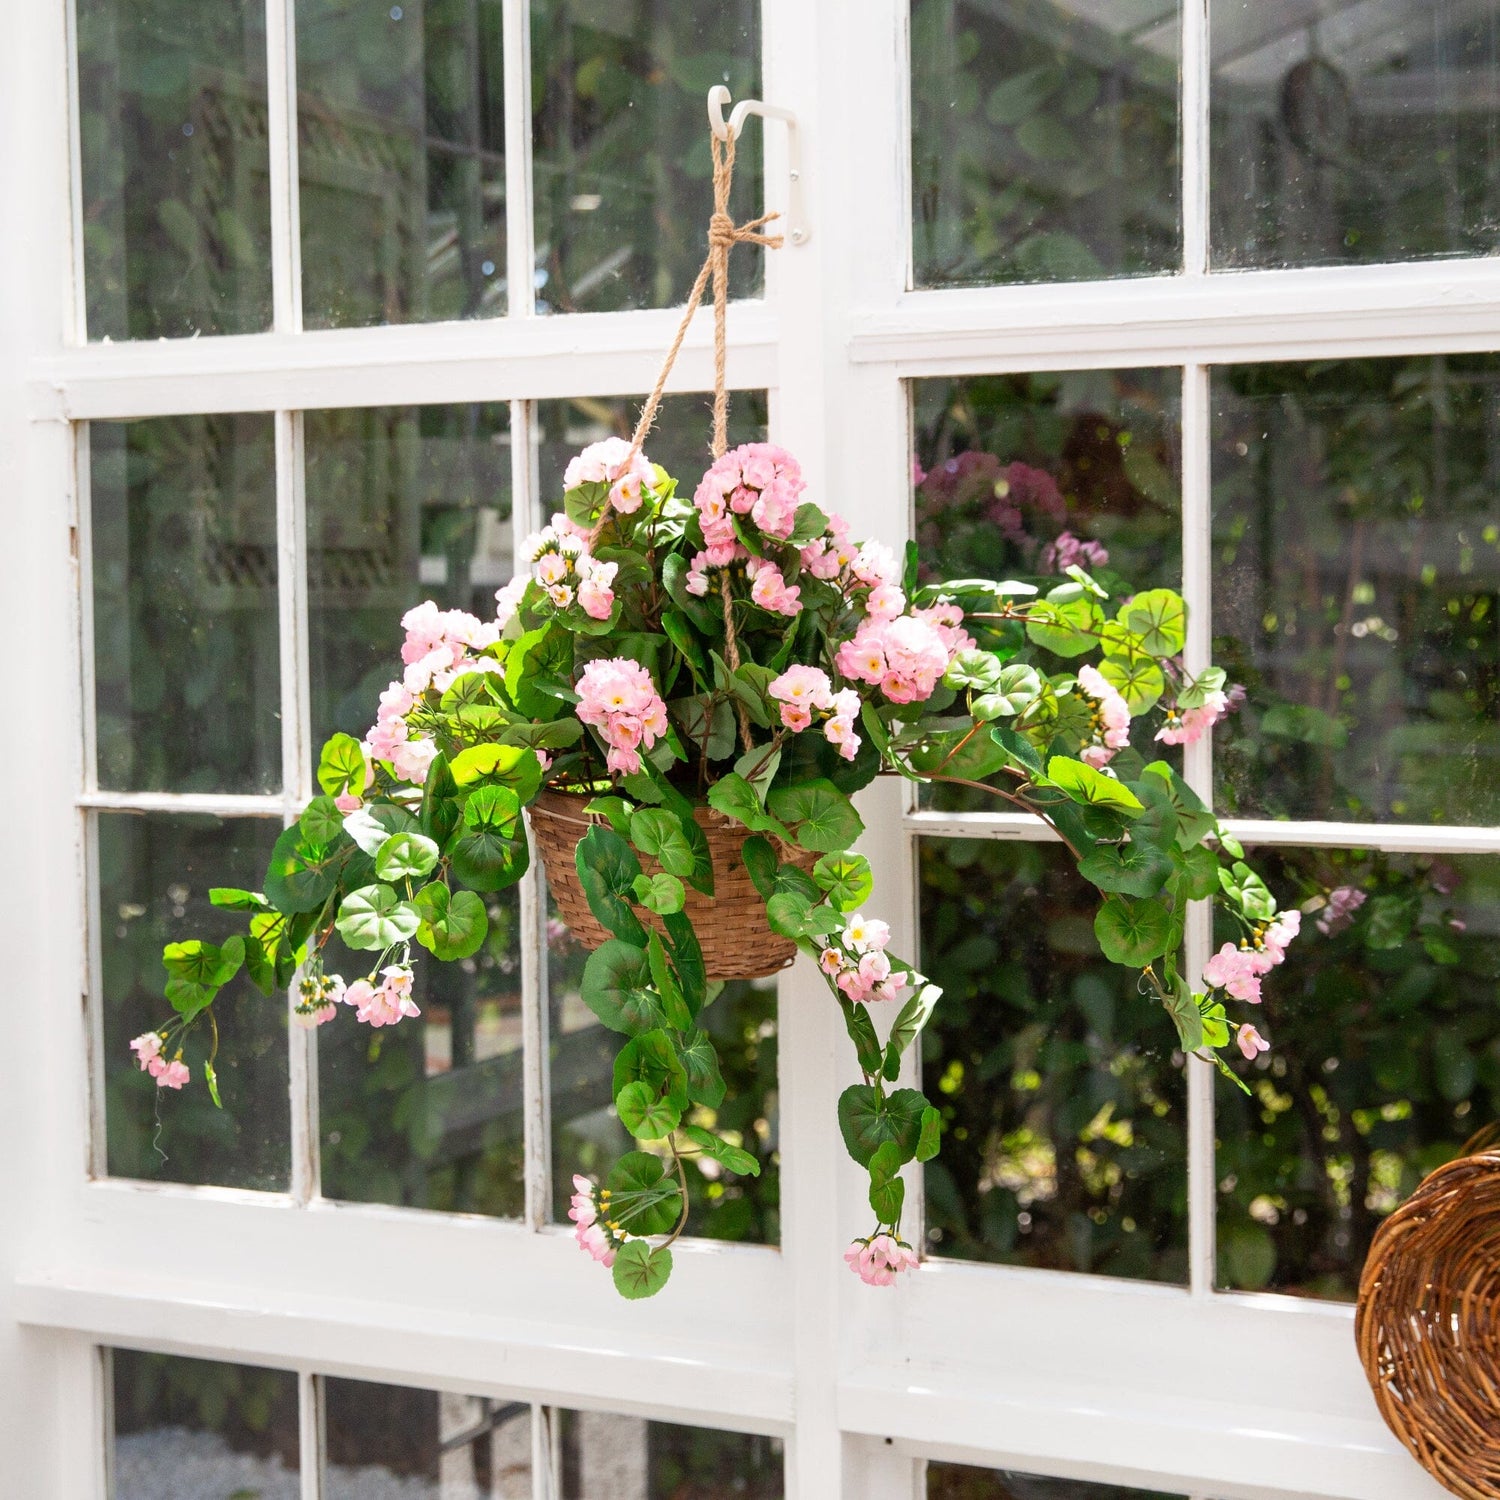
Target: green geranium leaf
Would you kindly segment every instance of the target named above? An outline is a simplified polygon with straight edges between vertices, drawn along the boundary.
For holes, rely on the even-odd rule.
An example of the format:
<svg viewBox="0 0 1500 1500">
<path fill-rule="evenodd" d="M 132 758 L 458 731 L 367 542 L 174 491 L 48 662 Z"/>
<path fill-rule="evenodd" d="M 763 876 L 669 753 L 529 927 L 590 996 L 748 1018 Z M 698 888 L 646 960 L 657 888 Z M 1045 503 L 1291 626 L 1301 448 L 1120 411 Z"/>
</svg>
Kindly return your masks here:
<svg viewBox="0 0 1500 1500">
<path fill-rule="evenodd" d="M 760 1164 L 758 1158 L 751 1153 L 728 1143 L 712 1132 L 699 1126 L 687 1125 L 682 1127 L 684 1135 L 706 1155 L 716 1161 L 728 1171 L 740 1176 L 760 1176 Z"/>
<path fill-rule="evenodd" d="M 633 814 L 633 807 L 625 798 L 615 795 L 595 797 L 585 805 L 584 812 L 588 815 L 603 816 L 608 822 L 613 831 L 622 837 L 628 838 Z"/>
<path fill-rule="evenodd" d="M 666 1247 L 653 1248 L 643 1240 L 631 1240 L 620 1248 L 613 1263 L 612 1274 L 615 1286 L 620 1295 L 630 1300 L 640 1300 L 654 1296 L 664 1287 L 671 1273 L 673 1261 L 670 1249 Z"/>
<path fill-rule="evenodd" d="M 343 829 L 363 852 L 373 858 L 388 838 L 395 833 L 420 831 L 418 821 L 402 808 L 390 803 L 373 803 L 343 816 Z"/>
<path fill-rule="evenodd" d="M 849 799 L 827 779 L 816 779 L 772 790 L 768 797 L 769 812 L 792 831 L 792 840 L 804 849 L 815 852 L 829 852 L 847 849 L 864 832 L 864 825 Z"/>
<path fill-rule="evenodd" d="M 632 883 L 632 892 L 638 904 L 659 915 L 680 912 L 684 907 L 685 893 L 682 881 L 672 874 L 660 873 L 650 877 L 643 874 L 635 877 Z"/>
<path fill-rule="evenodd" d="M 417 892 L 413 902 L 421 918 L 416 939 L 440 960 L 446 962 L 470 957 L 482 947 L 488 931 L 488 915 L 482 899 L 471 891 L 461 889 L 451 894 L 442 882 L 432 882 Z"/>
<path fill-rule="evenodd" d="M 983 692 L 993 691 L 999 685 L 1004 664 L 1000 658 L 991 652 L 977 649 L 965 649 L 957 653 L 941 680 L 949 687 L 958 690 L 968 688 Z"/>
<path fill-rule="evenodd" d="M 680 1031 L 691 1027 L 694 1013 L 688 1004 L 680 983 L 667 956 L 666 948 L 659 933 L 650 932 L 647 951 L 652 981 L 660 998 L 662 1009 L 668 1025 Z"/>
<path fill-rule="evenodd" d="M 649 1153 L 634 1150 L 620 1158 L 611 1169 L 604 1185 L 609 1191 L 612 1201 L 609 1216 L 624 1230 L 633 1235 L 666 1234 L 674 1228 L 681 1214 L 681 1196 L 676 1180 L 668 1177 L 662 1159 Z"/>
<path fill-rule="evenodd" d="M 530 854 L 520 817 L 520 801 L 515 789 L 500 785 L 482 785 L 470 793 L 464 804 L 462 824 L 445 849 L 455 878 L 476 891 L 495 892 L 516 883 L 528 868 Z"/>
<path fill-rule="evenodd" d="M 1059 656 L 1070 658 L 1088 653 L 1098 645 L 1104 620 L 1095 595 L 1074 582 L 1052 590 L 1046 599 L 1034 601 L 1028 608 L 1026 634 L 1033 643 Z"/>
<path fill-rule="evenodd" d="M 1155 900 L 1133 901 L 1115 894 L 1105 901 L 1095 919 L 1095 932 L 1105 956 L 1112 962 L 1135 968 L 1143 967 L 1166 951 L 1171 933 L 1171 917 L 1165 906 Z"/>
<path fill-rule="evenodd" d="M 693 848 L 678 819 L 673 813 L 663 808 L 643 808 L 634 813 L 630 821 L 630 841 L 640 853 L 655 859 L 668 874 L 675 877 L 686 877 L 693 872 L 695 865 Z"/>
<path fill-rule="evenodd" d="M 618 938 L 641 948 L 647 943 L 646 930 L 632 908 L 635 878 L 642 873 L 638 858 L 623 838 L 611 830 L 596 826 L 587 832 L 575 850 L 575 863 L 590 909 L 595 918 Z"/>
<path fill-rule="evenodd" d="M 708 799 L 710 807 L 752 830 L 773 834 L 789 842 L 791 835 L 779 819 L 767 814 L 755 789 L 742 775 L 735 772 L 722 777 L 709 788 Z"/>
<path fill-rule="evenodd" d="M 902 1056 L 921 1033 L 943 992 L 940 986 L 928 983 L 923 985 L 906 1001 L 892 1026 L 885 1049 L 883 1073 L 887 1080 L 893 1081 L 898 1077 Z"/>
<path fill-rule="evenodd" d="M 681 1111 L 644 1082 L 633 1082 L 626 1085 L 615 1097 L 616 1111 L 621 1122 L 632 1135 L 641 1140 L 659 1140 L 671 1134 L 680 1125 Z"/>
<path fill-rule="evenodd" d="M 324 793 L 331 797 L 345 794 L 362 795 L 366 785 L 368 770 L 363 749 L 359 741 L 345 733 L 337 733 L 326 742 L 321 751 L 317 772 L 317 780 Z"/>
<path fill-rule="evenodd" d="M 999 717 L 1009 717 L 1024 713 L 1042 694 L 1042 681 L 1035 669 L 1026 664 L 1009 664 L 1002 669 L 996 688 L 975 698 L 972 705 L 973 716 L 983 723 Z"/>
<path fill-rule="evenodd" d="M 1164 786 L 1178 822 L 1176 840 L 1181 849 L 1193 848 L 1217 828 L 1216 820 L 1198 796 L 1167 762 L 1154 760 L 1144 767 L 1140 781 L 1145 782 L 1147 777 L 1154 778 Z"/>
<path fill-rule="evenodd" d="M 1079 804 L 1116 810 L 1128 814 L 1138 813 L 1144 809 L 1140 799 L 1121 782 L 1082 762 L 1063 756 L 1051 756 L 1047 763 L 1047 778 Z"/>
<path fill-rule="evenodd" d="M 869 1203 L 879 1223 L 890 1225 L 898 1223 L 904 1206 L 905 1184 L 901 1177 L 897 1176 L 878 1183 L 872 1178 L 869 1194 Z"/>
<path fill-rule="evenodd" d="M 195 939 L 166 945 L 163 951 L 163 963 L 169 974 L 184 981 L 212 989 L 219 988 L 235 975 L 244 962 L 245 950 L 243 938 L 235 934 L 221 947 Z"/>
<path fill-rule="evenodd" d="M 1161 669 L 1153 659 L 1138 656 L 1126 657 L 1106 656 L 1100 664 L 1100 673 L 1123 697 L 1132 715 L 1138 716 L 1148 711 L 1159 701 L 1166 684 Z"/>
<path fill-rule="evenodd" d="M 1171 590 L 1155 589 L 1137 595 L 1119 610 L 1116 619 L 1138 638 L 1141 649 L 1150 656 L 1160 658 L 1174 656 L 1184 648 L 1186 634 L 1186 608 L 1180 595 Z"/>
<path fill-rule="evenodd" d="M 1203 1046 L 1205 1041 L 1204 1028 L 1197 998 L 1180 974 L 1175 977 L 1170 995 L 1164 1004 L 1177 1029 L 1183 1052 L 1193 1053 Z"/>
<path fill-rule="evenodd" d="M 1177 706 L 1183 710 L 1202 707 L 1212 693 L 1223 690 L 1226 680 L 1225 669 L 1211 665 L 1188 682 L 1177 694 Z"/>
<path fill-rule="evenodd" d="M 637 1035 L 663 1026 L 667 1020 L 653 982 L 646 948 L 611 938 L 590 954 L 585 966 L 580 988 L 582 999 L 605 1026 L 628 1035 Z"/>
<path fill-rule="evenodd" d="M 1079 873 L 1101 890 L 1143 898 L 1158 895 L 1174 872 L 1173 860 L 1158 848 L 1133 841 L 1120 845 L 1101 845 L 1078 862 Z"/>
<path fill-rule="evenodd" d="M 320 796 L 311 801 L 300 817 L 299 826 L 308 845 L 326 846 L 335 843 L 343 833 L 343 814 L 338 810 L 332 797 Z"/>
<path fill-rule="evenodd" d="M 446 846 L 461 822 L 462 809 L 457 786 L 449 771 L 446 755 L 440 754 L 433 759 L 424 787 L 419 813 L 419 831 L 442 847 Z"/>
<path fill-rule="evenodd" d="M 678 1048 L 678 1057 L 686 1073 L 688 1098 L 693 1103 L 716 1109 L 722 1104 L 726 1091 L 717 1053 L 707 1032 L 694 1028 L 683 1035 Z"/>
<path fill-rule="evenodd" d="M 814 865 L 812 875 L 818 887 L 826 896 L 830 905 L 840 912 L 847 913 L 857 911 L 873 892 L 873 877 L 869 863 L 865 856 L 844 852 L 824 854 Z"/>
<path fill-rule="evenodd" d="M 937 1155 L 940 1146 L 942 1127 L 941 1111 L 930 1105 L 924 1108 L 921 1118 L 918 1143 L 914 1158 L 919 1162 L 924 1163 Z"/>
<path fill-rule="evenodd" d="M 349 946 L 356 949 L 378 952 L 414 938 L 422 920 L 415 906 L 400 900 L 395 891 L 387 885 L 373 884 L 352 892 L 343 898 L 336 921 L 337 930 Z"/>
<path fill-rule="evenodd" d="M 779 863 L 775 850 L 767 838 L 756 836 L 746 839 L 742 847 L 742 856 L 746 869 L 763 900 L 768 899 L 775 891 L 776 874 Z"/>
<path fill-rule="evenodd" d="M 265 895 L 236 888 L 216 888 L 209 889 L 209 898 L 212 905 L 225 909 L 255 912 L 268 912 L 272 910 L 271 905 Z"/>
<path fill-rule="evenodd" d="M 184 1020 L 190 1020 L 210 1004 L 217 993 L 218 986 L 204 985 L 175 976 L 168 979 L 165 988 L 165 999 Z"/>
<path fill-rule="evenodd" d="M 868 1075 L 874 1075 L 881 1071 L 883 1059 L 882 1049 L 874 1025 L 864 1004 L 855 1004 L 840 993 L 839 1002 L 848 1034 L 855 1047 L 861 1071 Z"/>
<path fill-rule="evenodd" d="M 267 897 L 278 911 L 288 914 L 313 912 L 322 907 L 336 887 L 336 867 L 325 846 L 308 846 L 299 824 L 283 830 L 274 847 L 264 882 Z"/>
<path fill-rule="evenodd" d="M 844 1091 L 839 1100 L 838 1115 L 845 1143 L 851 1157 L 861 1166 L 868 1166 L 876 1150 L 887 1141 L 892 1141 L 902 1150 L 902 1161 L 913 1159 L 920 1139 L 923 1112 L 927 1106 L 924 1096 L 915 1089 L 902 1089 L 882 1096 L 877 1085 L 854 1085 Z"/>
<path fill-rule="evenodd" d="M 1032 777 L 1041 776 L 1043 768 L 1042 759 L 1034 744 L 1024 735 L 1013 729 L 997 725 L 991 727 L 989 733 L 991 742 L 1003 753 L 1002 764 L 1015 765 Z"/>
<path fill-rule="evenodd" d="M 1180 898 L 1186 900 L 1201 900 L 1210 898 L 1219 888 L 1217 860 L 1209 849 L 1199 846 L 1177 852 L 1176 861 L 1178 869 L 1177 891 Z"/>
<path fill-rule="evenodd" d="M 452 759 L 449 769 L 458 788 L 496 786 L 508 788 L 514 793 L 520 805 L 527 805 L 534 799 L 542 781 L 541 765 L 534 751 L 525 747 L 507 744 L 488 743 L 469 747 Z"/>
<path fill-rule="evenodd" d="M 381 846 L 375 857 L 375 870 L 382 881 L 419 880 L 434 868 L 439 857 L 439 849 L 436 843 L 419 833 L 404 832 L 391 835 Z"/>
</svg>

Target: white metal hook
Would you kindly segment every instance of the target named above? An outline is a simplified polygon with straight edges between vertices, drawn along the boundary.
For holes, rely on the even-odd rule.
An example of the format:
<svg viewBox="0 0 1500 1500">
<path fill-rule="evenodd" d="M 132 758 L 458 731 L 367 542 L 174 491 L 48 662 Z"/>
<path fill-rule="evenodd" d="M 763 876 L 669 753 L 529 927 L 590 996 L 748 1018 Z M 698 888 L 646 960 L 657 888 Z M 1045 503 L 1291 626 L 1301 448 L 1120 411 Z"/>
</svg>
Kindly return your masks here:
<svg viewBox="0 0 1500 1500">
<path fill-rule="evenodd" d="M 789 183 L 786 217 L 789 241 L 795 245 L 805 244 L 809 237 L 803 207 L 799 133 L 795 113 L 782 107 L 771 105 L 757 99 L 745 99 L 735 104 L 726 122 L 723 109 L 732 101 L 729 88 L 717 84 L 707 92 L 707 110 L 710 126 L 715 136 L 722 141 L 740 138 L 747 117 L 752 114 L 781 121 L 786 125 L 788 142 L 787 156 Z"/>
</svg>

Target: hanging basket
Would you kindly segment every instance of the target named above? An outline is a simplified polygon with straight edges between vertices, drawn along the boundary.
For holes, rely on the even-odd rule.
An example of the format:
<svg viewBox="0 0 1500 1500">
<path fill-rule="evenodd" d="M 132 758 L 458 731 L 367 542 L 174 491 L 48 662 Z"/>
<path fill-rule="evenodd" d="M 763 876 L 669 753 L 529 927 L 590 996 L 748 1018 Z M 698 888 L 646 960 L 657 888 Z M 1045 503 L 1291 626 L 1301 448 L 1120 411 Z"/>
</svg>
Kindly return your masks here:
<svg viewBox="0 0 1500 1500">
<path fill-rule="evenodd" d="M 1378 1227 L 1361 1279 L 1355 1327 L 1359 1353 L 1383 1419 L 1420 1464 L 1452 1493 L 1473 1500 L 1500 1498 L 1500 1216 L 1500 1150 L 1491 1148 L 1451 1161 L 1426 1177 L 1411 1198 Z"/>
<path fill-rule="evenodd" d="M 750 831 L 706 807 L 697 807 L 693 815 L 707 837 L 713 865 L 715 896 L 710 899 L 688 885 L 684 910 L 699 937 L 708 979 L 750 979 L 771 976 L 794 961 L 796 944 L 770 930 L 763 901 L 743 863 L 743 845 Z M 571 933 L 587 950 L 599 947 L 611 934 L 593 917 L 579 879 L 575 861 L 576 847 L 591 825 L 608 823 L 604 816 L 584 812 L 586 797 L 544 789 L 529 810 L 532 830 L 554 902 Z M 817 857 L 773 839 L 780 859 L 809 870 Z M 662 924 L 655 915 L 636 908 L 643 922 L 660 932 Z M 649 857 L 641 856 L 643 872 L 654 875 L 661 868 Z"/>
</svg>

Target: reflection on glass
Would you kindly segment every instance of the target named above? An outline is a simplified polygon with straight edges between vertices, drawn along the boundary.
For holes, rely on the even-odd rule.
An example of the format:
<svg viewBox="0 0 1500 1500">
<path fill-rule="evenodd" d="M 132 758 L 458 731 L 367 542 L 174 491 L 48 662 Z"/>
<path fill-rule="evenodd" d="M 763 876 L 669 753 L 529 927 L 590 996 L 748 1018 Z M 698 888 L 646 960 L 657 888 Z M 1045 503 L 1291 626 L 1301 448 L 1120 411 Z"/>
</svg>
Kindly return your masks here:
<svg viewBox="0 0 1500 1500">
<path fill-rule="evenodd" d="M 911 0 L 913 277 L 918 286 L 1079 280 L 1177 270 L 1181 262 L 1178 136 L 1179 0 L 1116 0 L 1106 5 L 1065 0 L 999 5 L 979 0 Z"/>
<path fill-rule="evenodd" d="M 926 1500 L 1187 1500 L 1182 1496 L 1170 1492 L 1142 1490 L 1115 1484 L 1032 1475 L 1008 1471 L 991 1470 L 949 1463 L 928 1462 Z"/>
<path fill-rule="evenodd" d="M 689 1206 L 687 1232 L 695 1236 L 761 1243 L 779 1242 L 779 1109 L 777 1089 L 777 1013 L 775 980 L 729 982 L 699 1017 L 718 1054 L 728 1092 L 717 1111 L 695 1105 L 689 1122 L 717 1130 L 761 1161 L 760 1176 L 739 1178 L 700 1154 L 685 1159 Z M 587 953 L 572 937 L 552 906 L 548 908 L 548 974 L 554 1218 L 565 1223 L 575 1172 L 602 1179 L 622 1153 L 640 1148 L 617 1119 L 613 1106 L 613 1061 L 623 1039 L 603 1026 L 580 998 L 579 986 Z"/>
<path fill-rule="evenodd" d="M 531 1410 L 530 1405 L 326 1377 L 322 1382 L 325 1409 L 322 1493 L 324 1500 L 531 1500 Z"/>
<path fill-rule="evenodd" d="M 561 1500 L 684 1500 L 780 1500 L 784 1493 L 783 1446 L 779 1438 L 662 1423 L 613 1414 L 562 1410 L 552 1412 L 559 1455 L 559 1479 L 553 1490 Z"/>
<path fill-rule="evenodd" d="M 83 247 L 89 336 L 115 340 L 261 331 L 269 327 L 272 307 L 264 6 L 259 0 L 76 0 Z"/>
<path fill-rule="evenodd" d="M 562 475 L 570 458 L 588 444 L 610 436 L 631 437 L 645 398 L 591 398 L 579 397 L 538 402 L 536 424 L 540 437 L 539 464 L 542 513 L 549 515 L 562 506 Z M 677 479 L 680 493 L 690 496 L 712 460 L 709 445 L 712 424 L 711 395 L 705 394 L 667 396 L 661 401 L 658 418 L 645 444 L 646 455 Z M 764 391 L 733 391 L 730 396 L 727 438 L 730 447 L 767 438 L 767 405 Z"/>
<path fill-rule="evenodd" d="M 1215 750 L 1218 806 L 1244 816 L 1491 824 L 1499 821 L 1500 612 L 1500 357 L 1482 355 L 1220 368 L 1214 372 L 1214 659 L 1249 691 L 1241 723 Z"/>
<path fill-rule="evenodd" d="M 106 1093 L 107 1169 L 114 1176 L 284 1191 L 289 1179 L 290 1126 L 285 1002 L 263 996 L 242 973 L 226 985 L 213 1006 L 221 1043 L 215 1066 L 224 1108 L 216 1110 L 201 1080 L 213 1037 L 206 1024 L 192 1030 L 183 1059 L 193 1074 L 192 1084 L 166 1098 L 134 1064 L 128 1041 L 170 1018 L 161 957 L 164 944 L 194 936 L 221 943 L 236 927 L 235 914 L 211 906 L 207 890 L 221 884 L 259 890 L 280 825 L 275 820 L 102 812 L 95 814 L 103 1038 L 103 1084 Z"/>
<path fill-rule="evenodd" d="M 936 839 L 920 844 L 922 965 L 946 993 L 923 1038 L 923 1086 L 945 1116 L 942 1152 L 925 1170 L 928 1254 L 1163 1281 L 1185 1280 L 1187 1228 L 1182 1058 L 1173 1051 L 1174 1034 L 1159 1005 L 1139 993 L 1131 977 L 1102 959 L 1092 928 L 1098 894 L 1075 873 L 1061 845 Z"/>
<path fill-rule="evenodd" d="M 485 897 L 490 924 L 485 945 L 470 960 L 441 964 L 414 947 L 415 999 L 423 1014 L 379 1030 L 359 1024 L 347 1009 L 318 1030 L 322 1190 L 330 1198 L 518 1218 L 524 1212 L 524 1145 L 522 1037 L 517 889 Z M 328 969 L 350 979 L 367 974 L 372 954 L 350 952 L 336 937 L 325 950 Z"/>
<path fill-rule="evenodd" d="M 501 0 L 410 0 L 395 6 L 358 0 L 300 0 L 296 8 L 300 206 L 304 322 L 314 328 L 429 321 L 504 314 L 506 304 L 504 116 Z"/>
<path fill-rule="evenodd" d="M 1065 568 L 1075 562 L 1089 569 L 1113 596 L 1151 586 L 1180 587 L 1180 375 L 1176 370 L 1140 369 L 920 380 L 913 382 L 915 521 L 923 580 L 975 577 L 1029 580 L 1044 590 L 1062 582 Z M 994 809 L 1001 804 L 984 793 L 948 785 L 922 789 L 924 807 Z M 1059 659 L 1052 670 L 1073 670 Z"/>
<path fill-rule="evenodd" d="M 99 783 L 114 790 L 274 792 L 282 780 L 273 420 L 259 414 L 228 417 L 175 417 L 123 423 L 95 422 L 89 428 L 94 664 Z"/>
<path fill-rule="evenodd" d="M 1468 0 L 1381 0 L 1364 4 L 1270 6 L 1263 0 L 1216 0 L 1210 9 L 1212 64 L 1212 259 L 1218 266 L 1261 267 L 1400 260 L 1495 253 L 1500 201 L 1500 11 Z"/>
<path fill-rule="evenodd" d="M 725 84 L 736 99 L 759 94 L 759 5 L 753 0 L 679 0 L 670 7 L 629 0 L 605 6 L 585 0 L 531 0 L 533 170 L 535 189 L 536 309 L 544 313 L 662 307 L 683 302 L 705 256 L 707 219 L 712 207 L 711 161 L 703 114 L 706 90 Z M 763 212 L 759 133 L 751 129 L 739 142 L 731 211 L 739 222 Z M 730 258 L 730 293 L 737 298 L 758 294 L 762 280 L 762 251 L 742 246 Z"/>
<path fill-rule="evenodd" d="M 1494 1002 L 1500 974 L 1500 858 L 1492 856 L 1403 856 L 1309 849 L 1257 852 L 1257 864 L 1284 907 L 1300 901 L 1307 909 L 1301 934 L 1264 988 L 1262 1028 L 1273 1047 L 1252 1069 L 1238 1069 L 1252 1083 L 1252 1098 L 1221 1082 L 1217 1104 L 1219 1275 L 1225 1286 L 1352 1299 L 1373 1231 L 1432 1168 L 1460 1154 L 1465 1140 L 1500 1118 L 1500 1018 Z"/>
<path fill-rule="evenodd" d="M 119 1349 L 106 1353 L 112 1367 L 113 1450 L 111 1457 L 111 1500 L 162 1500 L 166 1496 L 267 1500 L 297 1500 L 300 1495 L 297 1376 L 291 1372 Z"/>
<path fill-rule="evenodd" d="M 314 751 L 337 729 L 361 737 L 373 722 L 379 693 L 399 671 L 400 617 L 405 610 L 429 597 L 445 608 L 462 607 L 487 620 L 495 616 L 495 590 L 509 579 L 512 567 L 510 438 L 506 406 L 486 405 L 362 408 L 308 412 L 305 421 L 310 662 Z"/>
</svg>

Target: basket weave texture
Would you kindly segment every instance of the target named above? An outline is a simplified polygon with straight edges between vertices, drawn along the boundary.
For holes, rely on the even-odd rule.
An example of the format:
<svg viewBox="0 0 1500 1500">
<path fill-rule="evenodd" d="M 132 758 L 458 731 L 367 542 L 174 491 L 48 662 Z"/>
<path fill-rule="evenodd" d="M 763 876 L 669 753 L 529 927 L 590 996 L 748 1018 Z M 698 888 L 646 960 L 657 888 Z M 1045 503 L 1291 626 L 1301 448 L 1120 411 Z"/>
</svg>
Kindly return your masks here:
<svg viewBox="0 0 1500 1500">
<path fill-rule="evenodd" d="M 1464 1156 L 1431 1172 L 1412 1197 L 1378 1227 L 1361 1279 L 1355 1325 L 1359 1354 L 1383 1418 L 1419 1463 L 1452 1493 L 1473 1500 L 1500 1498 L 1500 1149 Z"/>
<path fill-rule="evenodd" d="M 796 957 L 795 943 L 772 932 L 767 922 L 765 906 L 744 865 L 743 844 L 750 834 L 743 826 L 706 807 L 696 807 L 693 814 L 706 836 L 713 862 L 715 897 L 709 898 L 688 886 L 684 910 L 699 937 L 708 979 L 762 978 L 777 973 Z M 529 810 L 532 830 L 557 910 L 577 941 L 592 951 L 612 935 L 593 917 L 577 873 L 574 850 L 592 824 L 608 824 L 605 817 L 583 811 L 584 797 L 543 789 Z M 809 870 L 816 856 L 774 840 L 781 859 Z M 660 931 L 663 925 L 655 915 L 636 908 L 644 923 Z M 649 857 L 641 856 L 642 871 L 651 876 L 661 868 Z"/>
</svg>

